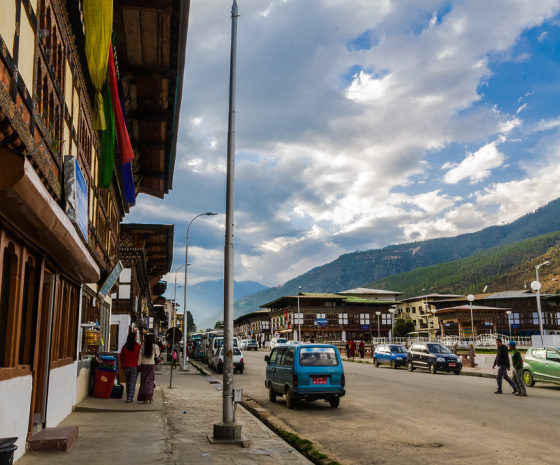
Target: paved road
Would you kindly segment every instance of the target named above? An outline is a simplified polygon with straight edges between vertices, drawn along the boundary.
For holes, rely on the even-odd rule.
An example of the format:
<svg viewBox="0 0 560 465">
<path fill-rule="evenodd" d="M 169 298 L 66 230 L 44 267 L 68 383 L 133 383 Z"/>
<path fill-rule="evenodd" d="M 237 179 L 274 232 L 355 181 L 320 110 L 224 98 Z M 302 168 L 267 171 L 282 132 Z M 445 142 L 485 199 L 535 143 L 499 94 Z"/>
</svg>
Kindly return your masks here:
<svg viewBox="0 0 560 465">
<path fill-rule="evenodd" d="M 463 464 L 469 462 L 500 464 L 522 463 L 557 464 L 560 450 L 555 427 L 560 411 L 560 387 L 540 384 L 528 390 L 529 397 L 522 398 L 508 394 L 494 395 L 496 380 L 440 373 L 434 375 L 419 371 L 410 373 L 403 369 L 394 370 L 384 367 L 345 362 L 347 392 L 338 409 L 333 409 L 325 402 L 302 403 L 296 410 L 287 410 L 282 397 L 276 404 L 270 403 L 264 384 L 264 352 L 244 352 L 246 371 L 243 375 L 235 375 L 234 387 L 242 387 L 245 394 L 251 397 L 292 426 L 301 437 L 311 440 L 321 450 L 344 465 L 385 464 Z"/>
</svg>

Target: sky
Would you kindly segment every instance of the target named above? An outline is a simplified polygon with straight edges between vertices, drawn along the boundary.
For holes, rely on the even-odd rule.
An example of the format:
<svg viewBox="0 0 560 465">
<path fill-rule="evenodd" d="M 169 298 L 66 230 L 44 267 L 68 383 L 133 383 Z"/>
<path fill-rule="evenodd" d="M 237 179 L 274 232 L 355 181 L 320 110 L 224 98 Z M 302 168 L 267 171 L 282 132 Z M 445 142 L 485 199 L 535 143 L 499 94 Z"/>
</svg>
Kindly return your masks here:
<svg viewBox="0 0 560 465">
<path fill-rule="evenodd" d="M 252 280 L 275 287 L 347 252 L 477 231 L 489 226 L 508 223 L 560 196 L 560 0 L 425 1 L 409 0 L 238 0 L 235 154 L 234 275 L 236 281 Z M 189 228 L 188 284 L 224 278 L 226 177 L 231 20 L 231 0 L 191 0 L 180 126 L 172 191 L 162 200 L 140 194 L 126 222 L 176 224 L 172 273 L 166 275 L 171 294 L 184 279 L 185 251 L 186 226 L 199 214 L 212 211 L 219 215 L 198 217 Z"/>
</svg>

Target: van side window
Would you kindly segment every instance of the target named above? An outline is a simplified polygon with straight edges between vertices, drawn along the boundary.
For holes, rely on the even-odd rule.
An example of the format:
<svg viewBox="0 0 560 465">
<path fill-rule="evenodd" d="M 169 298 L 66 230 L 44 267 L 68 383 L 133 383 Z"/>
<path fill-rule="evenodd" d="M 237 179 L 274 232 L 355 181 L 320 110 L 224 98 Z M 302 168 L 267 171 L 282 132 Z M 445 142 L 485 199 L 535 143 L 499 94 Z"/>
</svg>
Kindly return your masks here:
<svg viewBox="0 0 560 465">
<path fill-rule="evenodd" d="M 273 350 L 271 354 L 269 359 L 269 363 L 276 363 L 277 359 L 278 352 L 277 349 L 273 349 Z"/>
<path fill-rule="evenodd" d="M 285 356 L 283 365 L 286 366 L 293 366 L 294 362 L 294 350 L 292 349 L 288 349 L 287 351 L 286 349 L 286 354 Z"/>
<path fill-rule="evenodd" d="M 278 356 L 277 365 L 284 365 L 284 363 L 286 351 L 285 349 L 282 349 L 278 350 Z"/>
</svg>

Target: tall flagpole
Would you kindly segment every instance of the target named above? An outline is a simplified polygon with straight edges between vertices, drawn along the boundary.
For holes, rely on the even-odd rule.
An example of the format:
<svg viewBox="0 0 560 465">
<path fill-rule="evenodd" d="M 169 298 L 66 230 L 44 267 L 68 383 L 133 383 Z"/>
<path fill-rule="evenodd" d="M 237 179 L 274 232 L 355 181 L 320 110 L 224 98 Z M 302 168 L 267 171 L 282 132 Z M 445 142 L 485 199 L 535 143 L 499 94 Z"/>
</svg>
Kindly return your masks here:
<svg viewBox="0 0 560 465">
<path fill-rule="evenodd" d="M 226 214 L 224 277 L 224 341 L 223 352 L 224 356 L 223 373 L 223 422 L 214 425 L 213 434 L 213 440 L 241 440 L 241 424 L 235 422 L 234 415 L 233 388 L 233 328 L 234 280 L 234 255 L 233 238 L 234 216 L 234 179 L 235 157 L 235 105 L 236 71 L 237 26 L 238 10 L 236 0 L 233 0 L 231 15 L 232 20 L 231 39 L 230 74 L 228 133 L 227 158 Z"/>
</svg>

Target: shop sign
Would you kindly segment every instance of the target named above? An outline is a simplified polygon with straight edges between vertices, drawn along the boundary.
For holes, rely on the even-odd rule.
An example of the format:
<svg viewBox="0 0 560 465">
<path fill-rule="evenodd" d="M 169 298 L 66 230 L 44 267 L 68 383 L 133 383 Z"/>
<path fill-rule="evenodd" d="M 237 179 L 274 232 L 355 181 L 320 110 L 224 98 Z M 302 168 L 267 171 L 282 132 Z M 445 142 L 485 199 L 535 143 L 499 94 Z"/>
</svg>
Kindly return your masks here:
<svg viewBox="0 0 560 465">
<path fill-rule="evenodd" d="M 324 318 L 318 318 L 314 320 L 314 325 L 319 326 L 323 326 L 328 325 L 328 319 Z"/>
<path fill-rule="evenodd" d="M 370 325 L 361 325 L 361 329 L 364 330 L 368 330 L 370 329 Z"/>
<path fill-rule="evenodd" d="M 98 293 L 101 299 L 104 299 L 107 295 L 119 277 L 123 269 L 122 261 L 121 263 L 120 259 L 118 263 L 117 263 Z"/>
<path fill-rule="evenodd" d="M 514 329 L 520 329 L 520 324 L 511 324 L 511 328 Z"/>
<path fill-rule="evenodd" d="M 64 177 L 65 181 L 64 185 L 66 206 L 65 204 L 65 212 L 67 216 L 74 225 L 76 229 L 81 235 L 84 241 L 87 243 L 88 237 L 88 187 L 76 157 L 66 155 L 64 158 Z"/>
</svg>

